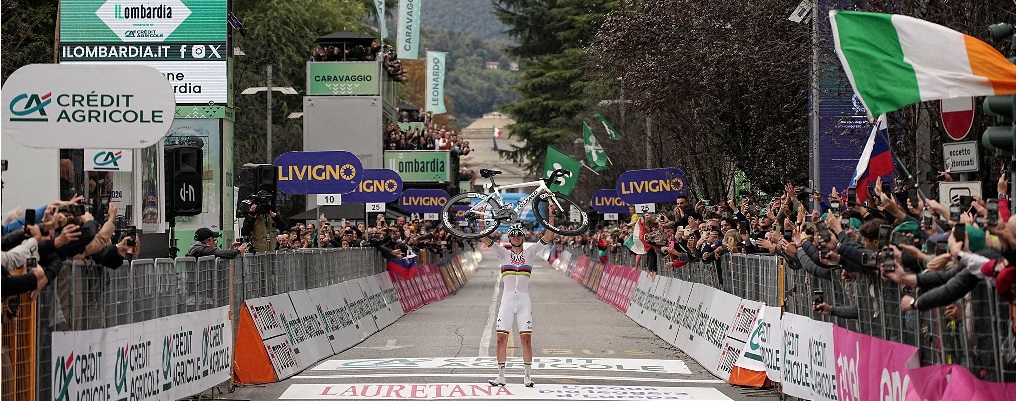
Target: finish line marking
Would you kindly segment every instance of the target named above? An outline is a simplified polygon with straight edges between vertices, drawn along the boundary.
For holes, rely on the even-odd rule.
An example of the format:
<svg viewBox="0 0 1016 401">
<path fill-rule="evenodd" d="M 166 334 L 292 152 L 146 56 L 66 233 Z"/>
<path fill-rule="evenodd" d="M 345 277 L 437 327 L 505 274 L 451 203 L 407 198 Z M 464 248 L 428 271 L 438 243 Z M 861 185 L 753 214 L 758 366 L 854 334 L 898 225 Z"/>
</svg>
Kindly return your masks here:
<svg viewBox="0 0 1016 401">
<path fill-rule="evenodd" d="M 570 358 L 536 357 L 532 363 L 532 368 L 536 370 L 569 370 L 605 372 L 684 374 L 692 374 L 684 362 L 679 360 L 589 358 Z M 326 360 L 309 370 L 317 372 L 368 369 L 481 369 L 491 371 L 497 368 L 497 359 L 493 357 L 455 357 L 451 358 L 401 358 L 338 360 Z M 515 357 L 507 359 L 507 368 L 523 368 L 522 358 Z"/>
<path fill-rule="evenodd" d="M 532 388 L 527 388 L 520 384 L 493 387 L 487 384 L 438 383 L 432 384 L 292 384 L 278 399 L 374 399 L 393 400 L 416 399 L 513 399 L 546 400 L 566 398 L 574 400 L 598 400 L 607 399 L 652 400 L 713 401 L 730 401 L 731 399 L 715 388 L 701 387 L 660 387 L 624 386 L 568 385 L 542 384 Z"/>
<path fill-rule="evenodd" d="M 582 376 L 568 375 L 551 375 L 537 374 L 533 377 L 538 380 L 543 379 L 566 379 L 589 380 L 598 380 L 616 382 L 658 382 L 675 383 L 698 384 L 722 384 L 726 382 L 718 379 L 684 379 L 668 377 L 653 378 L 641 377 Z M 302 379 L 306 380 L 319 379 L 367 378 L 396 378 L 419 377 L 447 377 L 451 378 L 462 377 L 490 378 L 494 374 L 465 374 L 459 373 L 455 374 L 437 373 L 408 373 L 404 374 L 360 374 L 320 375 L 313 375 L 303 374 L 291 377 L 293 379 Z"/>
</svg>

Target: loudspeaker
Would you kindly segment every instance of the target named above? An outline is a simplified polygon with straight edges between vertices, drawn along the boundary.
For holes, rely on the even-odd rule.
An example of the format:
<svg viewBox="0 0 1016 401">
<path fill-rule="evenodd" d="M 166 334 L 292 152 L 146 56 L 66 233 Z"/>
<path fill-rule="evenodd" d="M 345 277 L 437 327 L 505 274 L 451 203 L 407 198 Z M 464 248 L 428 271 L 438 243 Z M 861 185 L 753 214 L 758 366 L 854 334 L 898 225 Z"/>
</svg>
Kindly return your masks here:
<svg viewBox="0 0 1016 401">
<path fill-rule="evenodd" d="M 182 216 L 193 216 L 202 213 L 203 185 L 202 181 L 203 161 L 203 153 L 201 147 L 187 146 L 170 146 L 165 148 L 165 157 L 166 179 L 167 218 Z"/>
<path fill-rule="evenodd" d="M 237 203 L 249 198 L 259 191 L 263 190 L 267 191 L 271 194 L 273 199 L 277 199 L 277 177 L 274 166 L 270 164 L 244 164 L 240 170 L 238 185 L 238 194 Z M 239 214 L 240 210 L 238 207 L 237 211 Z"/>
</svg>

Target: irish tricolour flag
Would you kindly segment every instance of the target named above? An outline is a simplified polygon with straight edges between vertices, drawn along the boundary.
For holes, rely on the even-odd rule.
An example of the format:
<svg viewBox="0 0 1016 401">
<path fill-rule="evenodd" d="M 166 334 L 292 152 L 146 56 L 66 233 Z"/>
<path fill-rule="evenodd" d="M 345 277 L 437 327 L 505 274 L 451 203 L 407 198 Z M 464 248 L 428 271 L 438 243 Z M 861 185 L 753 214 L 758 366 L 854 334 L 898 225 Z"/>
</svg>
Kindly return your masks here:
<svg viewBox="0 0 1016 401">
<path fill-rule="evenodd" d="M 829 11 L 836 51 L 854 89 L 866 107 L 870 118 L 899 109 L 907 105 L 923 101 L 962 97 L 1016 94 L 1016 67 L 994 48 L 978 39 L 927 21 L 900 15 L 846 11 Z"/>
<path fill-rule="evenodd" d="M 645 239 L 647 230 L 641 218 L 639 218 L 635 226 L 631 235 L 625 240 L 624 245 L 634 253 L 640 255 L 644 255 L 650 246 Z"/>
</svg>

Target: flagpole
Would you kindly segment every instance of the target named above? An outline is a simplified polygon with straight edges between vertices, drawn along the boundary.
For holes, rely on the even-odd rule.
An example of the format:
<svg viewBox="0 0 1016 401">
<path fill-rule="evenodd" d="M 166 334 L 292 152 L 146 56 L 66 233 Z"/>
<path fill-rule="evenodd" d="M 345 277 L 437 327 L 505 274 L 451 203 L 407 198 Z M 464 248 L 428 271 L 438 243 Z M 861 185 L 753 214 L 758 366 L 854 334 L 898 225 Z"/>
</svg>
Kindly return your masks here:
<svg viewBox="0 0 1016 401">
<path fill-rule="evenodd" d="M 893 145 L 888 136 L 888 115 L 884 115 L 886 120 L 886 129 L 884 135 L 879 129 L 875 135 L 880 135 L 886 143 L 892 157 L 897 167 L 905 177 L 905 181 L 913 184 L 917 190 L 921 198 L 928 200 L 927 196 L 924 193 L 919 184 L 906 167 L 902 160 L 893 149 Z"/>
<path fill-rule="evenodd" d="M 587 169 L 598 176 L 599 176 L 598 172 L 597 172 L 588 166 L 584 161 L 580 161 L 580 164 Z"/>
</svg>

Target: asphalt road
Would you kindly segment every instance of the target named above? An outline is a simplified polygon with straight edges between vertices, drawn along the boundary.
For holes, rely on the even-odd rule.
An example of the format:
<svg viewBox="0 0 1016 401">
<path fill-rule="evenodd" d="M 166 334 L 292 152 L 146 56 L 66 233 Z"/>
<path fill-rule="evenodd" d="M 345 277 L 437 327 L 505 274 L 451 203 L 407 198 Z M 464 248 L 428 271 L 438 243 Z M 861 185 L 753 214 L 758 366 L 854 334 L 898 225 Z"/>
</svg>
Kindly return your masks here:
<svg viewBox="0 0 1016 401">
<path fill-rule="evenodd" d="M 238 388 L 227 398 L 255 400 L 301 399 L 620 399 L 745 400 L 777 399 L 773 393 L 742 389 L 728 385 L 711 374 L 684 353 L 668 344 L 541 260 L 535 263 L 530 289 L 534 312 L 534 389 L 522 386 L 521 347 L 515 331 L 509 344 L 508 386 L 501 388 L 490 388 L 485 381 L 496 376 L 494 319 L 497 311 L 499 269 L 492 253 L 484 253 L 480 267 L 457 294 L 416 310 L 347 351 L 327 358 L 313 367 L 283 382 Z"/>
</svg>

